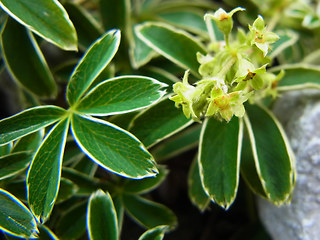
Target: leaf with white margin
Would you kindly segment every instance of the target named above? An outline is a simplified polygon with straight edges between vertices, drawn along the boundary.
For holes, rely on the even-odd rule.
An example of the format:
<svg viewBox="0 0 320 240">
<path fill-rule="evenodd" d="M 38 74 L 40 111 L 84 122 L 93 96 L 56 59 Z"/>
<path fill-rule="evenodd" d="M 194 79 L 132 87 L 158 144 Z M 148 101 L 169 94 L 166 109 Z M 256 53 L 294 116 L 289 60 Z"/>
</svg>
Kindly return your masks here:
<svg viewBox="0 0 320 240">
<path fill-rule="evenodd" d="M 120 30 L 110 30 L 93 43 L 93 44 L 87 51 L 78 64 L 74 70 L 67 86 L 67 91 L 66 95 L 68 101 L 71 106 L 78 102 L 79 100 L 92 83 L 99 75 L 105 68 L 113 58 L 117 51 L 120 44 Z"/>
<path fill-rule="evenodd" d="M 0 145 L 2 145 L 37 131 L 47 126 L 52 124 L 62 118 L 66 111 L 60 107 L 52 106 L 39 106 L 37 107 L 31 108 L 23 111 L 12 116 L 1 120 L 0 123 Z"/>
<path fill-rule="evenodd" d="M 31 30 L 48 41 L 52 43 L 65 50 L 77 50 L 77 36 L 75 28 L 70 20 L 66 11 L 60 3 L 56 0 L 18 0 L 20 1 L 12 0 L 0 0 L 0 4 L 1 8 L 5 11 L 12 17 L 20 23 L 24 25 Z"/>
<path fill-rule="evenodd" d="M 27 90 L 40 97 L 45 98 L 55 97 L 57 93 L 57 87 L 52 74 L 37 42 L 32 33 L 23 26 L 11 18 L 8 18 L 1 32 L 1 42 L 2 56 L 5 62 L 8 71 L 13 79 Z"/>
<path fill-rule="evenodd" d="M 294 155 L 284 131 L 281 125 L 272 113 L 262 106 L 251 105 L 247 105 L 246 110 L 247 114 L 244 119 L 249 135 L 254 160 L 257 173 L 268 199 L 272 201 L 274 204 L 279 205 L 288 202 L 291 197 L 295 182 L 295 159 Z"/>
<path fill-rule="evenodd" d="M 76 111 L 81 113 L 98 116 L 103 116 L 112 115 L 130 112 L 145 108 L 157 102 L 166 92 L 161 90 L 161 88 L 168 86 L 152 78 L 140 76 L 129 75 L 127 76 L 122 76 L 109 79 L 101 83 L 91 90 L 79 103 L 75 108 Z"/>
<path fill-rule="evenodd" d="M 27 174 L 27 189 L 28 203 L 35 216 L 44 222 L 49 216 L 52 210 L 58 194 L 60 182 L 62 162 L 69 124 L 69 118 L 62 120 L 55 125 L 46 136 L 36 153 L 33 159 Z"/>
<path fill-rule="evenodd" d="M 0 229 L 5 232 L 17 237 L 26 238 L 32 238 L 37 237 L 38 232 L 36 220 L 28 208 L 18 199 L 10 193 L 0 188 Z"/>
<path fill-rule="evenodd" d="M 200 65 L 198 61 L 196 56 L 197 52 L 205 54 L 205 50 L 201 43 L 188 33 L 182 30 L 175 28 L 170 25 L 161 23 L 153 22 L 146 22 L 135 27 L 136 35 L 142 40 L 150 47 L 162 55 L 167 58 L 181 67 L 185 69 L 190 69 L 192 73 L 198 76 L 198 69 Z"/>
<path fill-rule="evenodd" d="M 125 177 L 138 179 L 155 176 L 158 172 L 153 158 L 149 152 L 145 148 L 142 144 L 135 136 L 111 123 L 98 119 L 87 116 L 83 116 L 75 114 L 72 117 L 71 125 L 74 138 L 79 146 L 86 155 L 103 168 L 107 170 Z"/>
<path fill-rule="evenodd" d="M 109 193 L 105 193 L 101 190 L 98 190 L 90 196 L 88 205 L 87 214 L 87 228 L 89 235 L 90 240 L 117 240 L 118 238 L 117 214 L 111 197 Z"/>
<path fill-rule="evenodd" d="M 165 225 L 162 225 L 158 226 L 148 230 L 141 235 L 138 240 L 162 240 L 165 234 L 169 229 L 169 226 Z"/>
<path fill-rule="evenodd" d="M 240 166 L 240 159 L 242 142 L 243 128 L 243 124 L 241 120 L 235 117 L 234 116 L 228 124 L 226 121 L 221 122 L 213 118 L 207 118 L 203 124 L 200 138 L 198 164 L 199 164 L 200 174 L 202 185 L 206 193 L 212 200 L 223 208 L 228 209 L 233 202 L 236 196 L 239 182 Z"/>
</svg>

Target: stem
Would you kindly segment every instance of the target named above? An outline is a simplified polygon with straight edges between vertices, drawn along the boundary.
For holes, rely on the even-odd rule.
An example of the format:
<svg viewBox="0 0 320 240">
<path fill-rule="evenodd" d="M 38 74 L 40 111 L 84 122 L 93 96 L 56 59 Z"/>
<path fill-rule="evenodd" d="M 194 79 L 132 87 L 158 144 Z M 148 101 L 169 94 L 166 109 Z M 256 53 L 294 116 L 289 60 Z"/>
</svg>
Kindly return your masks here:
<svg viewBox="0 0 320 240">
<path fill-rule="evenodd" d="M 226 47 L 230 48 L 229 47 L 229 34 L 227 34 L 225 35 L 225 39 Z"/>
<path fill-rule="evenodd" d="M 218 78 L 223 78 L 224 80 L 224 77 L 236 61 L 236 58 L 235 57 L 231 57 L 231 58 L 223 67 L 217 75 Z"/>
<path fill-rule="evenodd" d="M 216 38 L 215 33 L 213 29 L 212 22 L 210 17 L 205 15 L 204 19 L 205 18 L 206 27 L 208 31 L 210 40 L 211 42 L 215 42 L 217 41 Z"/>
</svg>

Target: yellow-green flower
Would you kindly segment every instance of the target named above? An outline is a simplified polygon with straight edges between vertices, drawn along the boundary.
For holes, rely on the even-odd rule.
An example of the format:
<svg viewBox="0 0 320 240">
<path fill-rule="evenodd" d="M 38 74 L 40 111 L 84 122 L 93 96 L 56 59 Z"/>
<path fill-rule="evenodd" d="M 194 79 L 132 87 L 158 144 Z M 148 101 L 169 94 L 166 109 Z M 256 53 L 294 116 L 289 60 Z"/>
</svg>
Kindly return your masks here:
<svg viewBox="0 0 320 240">
<path fill-rule="evenodd" d="M 268 52 L 270 44 L 271 44 L 275 42 L 279 39 L 279 36 L 273 32 L 267 31 L 263 18 L 261 16 L 257 16 L 259 17 L 254 21 L 253 26 L 249 25 L 251 45 L 255 45 L 258 48 L 263 52 L 264 56 L 266 56 Z"/>
</svg>

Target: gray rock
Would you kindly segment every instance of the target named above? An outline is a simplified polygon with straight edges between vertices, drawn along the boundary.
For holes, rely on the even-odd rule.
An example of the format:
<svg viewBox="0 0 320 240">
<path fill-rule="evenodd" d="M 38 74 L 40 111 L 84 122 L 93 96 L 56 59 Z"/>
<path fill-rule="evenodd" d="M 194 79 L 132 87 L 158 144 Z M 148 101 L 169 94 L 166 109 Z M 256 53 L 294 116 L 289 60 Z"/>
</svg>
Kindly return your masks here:
<svg viewBox="0 0 320 240">
<path fill-rule="evenodd" d="M 279 207 L 277 207 L 270 203 L 260 198 L 258 202 L 259 215 L 266 228 L 274 240 L 315 240 L 320 239 L 320 98 L 318 93 L 312 93 L 308 92 L 303 94 L 299 93 L 291 93 L 284 96 L 278 101 L 274 108 L 274 112 L 283 124 L 296 157 L 297 178 L 291 204 Z"/>
</svg>

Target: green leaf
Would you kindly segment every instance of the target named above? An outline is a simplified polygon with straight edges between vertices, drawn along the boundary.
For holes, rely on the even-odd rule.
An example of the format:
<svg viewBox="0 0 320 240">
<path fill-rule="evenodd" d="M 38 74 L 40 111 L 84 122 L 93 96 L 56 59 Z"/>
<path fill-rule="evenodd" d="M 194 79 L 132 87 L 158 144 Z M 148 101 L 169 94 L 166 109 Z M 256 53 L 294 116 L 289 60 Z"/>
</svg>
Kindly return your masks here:
<svg viewBox="0 0 320 240">
<path fill-rule="evenodd" d="M 33 154 L 29 151 L 30 152 L 18 152 L 7 155 L 0 157 L 0 180 L 13 176 L 19 173 L 28 167 L 29 164 L 32 158 Z"/>
<path fill-rule="evenodd" d="M 168 226 L 164 225 L 162 225 L 148 230 L 144 233 L 142 234 L 138 240 L 162 240 L 166 231 L 168 231 Z"/>
<path fill-rule="evenodd" d="M 161 98 L 166 92 L 159 90 L 167 85 L 152 78 L 132 75 L 133 76 L 122 76 L 107 80 L 98 85 L 85 96 L 76 107 L 76 111 L 87 114 L 99 116 L 104 116 L 124 113 L 138 110 L 150 106 Z"/>
<path fill-rule="evenodd" d="M 158 55 L 154 50 L 147 45 L 140 39 L 138 37 L 134 29 L 136 25 L 134 25 L 133 28 L 133 38 L 130 42 L 130 51 L 129 49 L 131 63 L 134 68 L 137 69 L 146 64 L 156 56 Z"/>
<path fill-rule="evenodd" d="M 198 124 L 196 125 L 188 128 L 180 132 L 163 142 L 159 144 L 154 148 L 151 151 L 152 154 L 157 161 L 163 161 L 178 155 L 189 150 L 198 146 L 198 144 L 200 136 L 201 125 Z"/>
<path fill-rule="evenodd" d="M 164 100 L 144 111 L 139 114 L 134 118 L 129 127 L 129 131 L 131 132 L 141 140 L 145 146 L 150 147 L 164 139 L 180 131 L 188 126 L 193 123 L 193 120 L 188 119 L 184 116 L 183 112 L 178 109 L 174 106 L 173 102 L 167 98 Z"/>
<path fill-rule="evenodd" d="M 202 35 L 206 34 L 207 30 L 203 17 L 203 13 L 198 11 L 197 9 L 191 9 L 187 10 L 178 10 L 159 13 L 158 15 L 162 21 L 164 21 L 168 23 L 184 29 L 191 32 Z"/>
<path fill-rule="evenodd" d="M 33 159 L 27 174 L 27 189 L 28 203 L 34 214 L 38 218 L 40 217 L 43 222 L 48 218 L 51 212 L 58 194 L 60 179 L 62 163 L 69 123 L 69 118 L 62 120 L 53 127 L 47 135 L 41 145 L 38 149 Z"/>
<path fill-rule="evenodd" d="M 85 196 L 89 195 L 96 190 L 99 186 L 99 179 L 94 178 L 87 175 L 76 170 L 71 168 L 63 167 L 62 172 L 62 177 L 70 180 L 75 184 L 76 184 L 78 189 L 76 195 Z"/>
<path fill-rule="evenodd" d="M 161 225 L 168 225 L 172 230 L 177 224 L 177 219 L 173 212 L 168 208 L 162 204 L 156 203 L 141 197 L 133 195 L 124 194 L 122 198 L 125 207 L 130 216 L 134 218 L 138 222 L 147 228 L 152 228 Z"/>
<path fill-rule="evenodd" d="M 72 133 L 77 143 L 84 153 L 90 157 L 95 162 L 102 167 L 110 171 L 125 177 L 140 179 L 141 178 L 154 176 L 157 172 L 153 158 L 142 145 L 140 141 L 128 132 L 108 122 L 86 116 L 74 115 L 72 118 Z"/>
<path fill-rule="evenodd" d="M 200 138 L 199 149 L 199 156 L 198 160 L 202 184 L 206 193 L 211 199 L 222 207 L 228 209 L 235 199 L 238 187 L 239 179 L 239 169 L 240 163 L 241 145 L 243 129 L 242 123 L 239 119 L 234 117 L 229 123 L 225 122 L 221 122 L 213 118 L 206 119 L 203 126 Z"/>
<path fill-rule="evenodd" d="M 317 67 L 306 65 L 302 65 L 304 64 L 298 65 L 293 64 L 291 65 L 283 65 L 273 69 L 276 71 L 277 69 L 282 69 L 285 70 L 285 74 L 283 78 L 278 82 L 278 90 L 282 91 L 287 90 L 294 90 L 303 88 L 307 87 L 316 88 L 320 89 L 320 69 Z"/>
<path fill-rule="evenodd" d="M 121 233 L 122 225 L 123 225 L 124 213 L 124 207 L 122 203 L 121 196 L 122 195 L 115 195 L 117 196 L 113 196 L 113 201 L 117 216 L 118 230 L 119 233 Z"/>
<path fill-rule="evenodd" d="M 110 30 L 95 42 L 85 54 L 75 69 L 69 81 L 67 88 L 67 100 L 71 106 L 78 102 L 79 100 L 92 83 L 104 69 L 109 63 L 112 59 L 117 51 L 120 43 L 120 31 L 114 30 Z"/>
<path fill-rule="evenodd" d="M 112 199 L 109 193 L 104 193 L 101 189 L 92 194 L 89 200 L 87 214 L 87 227 L 90 240 L 118 240 L 118 234 L 117 217 L 115 209 L 113 204 Z"/>
<path fill-rule="evenodd" d="M 123 114 L 115 115 L 112 116 L 107 120 L 114 124 L 126 130 L 128 129 L 130 124 L 133 119 L 139 112 L 139 111 L 135 112 L 131 112 Z"/>
<path fill-rule="evenodd" d="M 57 93 L 57 86 L 51 73 L 44 57 L 36 41 L 31 33 L 18 23 L 9 17 L 2 31 L 1 38 L 2 53 L 7 67 L 12 77 L 23 86 L 31 92 L 40 97 L 54 97 Z"/>
<path fill-rule="evenodd" d="M 274 58 L 281 53 L 287 48 L 295 44 L 297 41 L 299 37 L 295 32 L 291 31 L 283 31 L 281 32 L 277 32 L 277 33 L 280 38 L 279 40 L 272 44 L 272 50 L 269 55 L 272 60 Z"/>
<path fill-rule="evenodd" d="M 55 0 L 21 0 L 17 1 L 7 0 L 1 0 L 0 5 L 9 15 L 22 24 L 34 32 L 48 41 L 58 46 L 63 49 L 68 50 L 77 50 L 77 35 L 72 23 L 68 17 L 67 13 L 60 3 Z"/>
<path fill-rule="evenodd" d="M 94 176 L 96 171 L 98 167 L 99 166 L 92 161 L 85 155 L 81 152 L 83 155 L 83 157 L 77 162 L 73 165 L 72 164 L 72 168 L 82 173 L 87 174 L 87 175 L 92 177 Z M 79 148 L 78 149 L 81 151 Z"/>
<path fill-rule="evenodd" d="M 254 193 L 258 194 L 262 197 L 267 198 L 259 177 L 257 171 L 253 154 L 249 136 L 246 130 L 245 133 L 243 137 L 243 143 L 241 155 L 241 164 L 240 168 L 241 172 L 241 175 L 247 184 Z"/>
<path fill-rule="evenodd" d="M 8 118 L 4 119 L 0 121 L 0 145 L 5 144 L 12 141 L 39 130 L 57 121 L 62 118 L 65 113 L 64 109 L 54 106 L 41 106 L 28 109 Z"/>
<path fill-rule="evenodd" d="M 43 225 L 40 225 L 38 226 L 39 230 L 39 239 L 44 240 L 59 240 L 59 239 L 47 226 Z"/>
<path fill-rule="evenodd" d="M 0 188 L 0 229 L 7 233 L 11 234 L 17 237 L 26 238 L 33 238 L 37 236 L 38 231 L 37 227 L 37 223 L 34 217 L 27 207 L 18 199 L 14 196 L 8 192 Z"/>
<path fill-rule="evenodd" d="M 67 179 L 63 178 L 61 178 L 60 181 L 59 192 L 56 200 L 56 204 L 60 203 L 66 200 L 71 198 L 71 197 L 75 195 L 78 190 L 77 184 L 76 186 L 72 181 L 71 181 Z"/>
<path fill-rule="evenodd" d="M 24 202 L 26 202 L 26 194 L 25 183 L 25 179 L 21 179 L 17 178 L 15 179 L 9 179 L 9 181 L 4 181 L 4 183 L 3 188 L 7 191 L 9 192 L 17 198 Z"/>
<path fill-rule="evenodd" d="M 80 45 L 85 48 L 88 48 L 91 44 L 93 42 L 100 37 L 103 33 L 102 29 L 101 28 L 96 21 L 85 8 L 81 7 L 79 4 L 69 3 L 71 2 L 66 2 L 65 1 L 64 6 L 70 17 L 70 18 L 74 25 L 76 29 L 78 36 L 79 45 Z"/>
<path fill-rule="evenodd" d="M 178 77 L 171 73 L 167 71 L 162 68 L 155 67 L 151 66 L 143 68 L 139 71 L 139 75 L 140 74 L 154 78 L 161 82 L 165 83 L 169 86 L 166 88 L 167 92 L 171 93 L 172 91 L 172 85 L 175 83 L 180 81 L 180 79 Z"/>
<path fill-rule="evenodd" d="M 1 145 L 0 148 L 0 157 L 5 155 L 9 154 L 12 148 L 12 143 L 7 143 L 9 144 Z"/>
<path fill-rule="evenodd" d="M 192 203 L 199 208 L 199 210 L 203 212 L 208 206 L 210 202 L 210 199 L 204 190 L 201 181 L 200 172 L 198 162 L 196 157 L 193 162 L 190 168 L 188 176 L 188 191 L 189 197 Z"/>
<path fill-rule="evenodd" d="M 148 22 L 143 24 L 136 26 L 135 30 L 138 37 L 142 40 L 150 47 L 162 55 L 167 58 L 181 67 L 185 69 L 190 69 L 196 76 L 200 75 L 198 73 L 199 64 L 196 57 L 196 53 L 199 52 L 204 54 L 205 52 L 204 47 L 196 39 L 186 32 L 172 27 L 172 26 L 165 24 L 153 22 Z"/>
<path fill-rule="evenodd" d="M 55 226 L 55 230 L 58 237 L 62 240 L 79 239 L 86 231 L 86 217 L 87 205 L 87 201 L 83 201 L 79 203 L 74 203 L 72 207 L 70 208 L 65 212 L 64 212 L 57 222 Z"/>
<path fill-rule="evenodd" d="M 44 135 L 44 131 L 42 130 L 41 130 L 25 136 L 16 141 L 11 151 L 12 153 L 26 151 L 35 151 L 39 146 L 42 140 Z"/>
<path fill-rule="evenodd" d="M 126 179 L 122 187 L 122 190 L 126 193 L 142 194 L 145 193 L 149 192 L 158 187 L 166 178 L 169 172 L 164 166 L 158 166 L 159 174 L 154 177 L 150 178 L 146 178 L 139 180 Z"/>
<path fill-rule="evenodd" d="M 288 201 L 292 193 L 295 179 L 295 163 L 294 156 L 284 132 L 280 124 L 273 115 L 272 113 L 264 108 L 253 105 L 247 105 L 246 110 L 248 115 L 245 119 L 246 126 L 249 134 L 252 150 L 257 172 L 265 192 L 267 196 L 274 204 L 278 205 Z"/>
<path fill-rule="evenodd" d="M 102 21 L 105 28 L 106 29 L 110 29 L 115 28 L 120 29 L 124 31 L 129 20 L 131 11 L 131 5 L 130 0 L 100 0 L 100 12 L 102 17 Z"/>
</svg>

